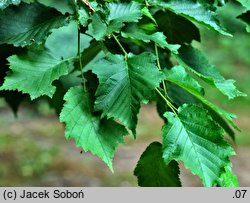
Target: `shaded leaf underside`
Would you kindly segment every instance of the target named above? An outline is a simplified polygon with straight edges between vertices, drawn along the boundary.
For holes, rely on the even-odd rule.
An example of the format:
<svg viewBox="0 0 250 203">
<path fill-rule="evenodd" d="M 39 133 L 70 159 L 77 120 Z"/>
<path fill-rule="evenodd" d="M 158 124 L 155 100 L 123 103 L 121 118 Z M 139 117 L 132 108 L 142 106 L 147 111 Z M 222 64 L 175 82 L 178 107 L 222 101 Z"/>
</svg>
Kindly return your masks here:
<svg viewBox="0 0 250 203">
<path fill-rule="evenodd" d="M 172 0 L 168 1 L 156 0 L 150 0 L 147 2 L 152 3 L 152 4 L 169 10 L 190 20 L 197 22 L 206 27 L 217 31 L 221 33 L 222 34 L 232 36 L 224 30 L 219 24 L 217 18 L 216 20 L 215 15 L 213 11 L 209 10 L 206 6 L 202 4 L 198 1 L 188 0 Z"/>
<path fill-rule="evenodd" d="M 142 187 L 177 187 L 181 186 L 181 183 L 179 177 L 179 173 L 180 173 L 178 165 L 179 164 L 175 161 L 171 161 L 167 166 L 165 163 L 162 156 L 163 155 L 162 150 L 162 144 L 161 144 L 157 142 L 152 142 L 146 149 L 141 156 L 134 171 L 134 175 L 137 176 L 138 181 L 138 185 Z"/>
</svg>

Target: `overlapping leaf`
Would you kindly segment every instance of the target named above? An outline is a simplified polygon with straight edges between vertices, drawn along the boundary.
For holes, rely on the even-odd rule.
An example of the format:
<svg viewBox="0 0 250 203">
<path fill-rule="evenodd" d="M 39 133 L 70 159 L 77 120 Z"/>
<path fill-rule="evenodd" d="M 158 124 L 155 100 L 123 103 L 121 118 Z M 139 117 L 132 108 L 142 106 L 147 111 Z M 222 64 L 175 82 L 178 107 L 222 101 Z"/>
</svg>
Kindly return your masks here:
<svg viewBox="0 0 250 203">
<path fill-rule="evenodd" d="M 136 2 L 132 1 L 129 3 L 113 2 L 108 4 L 109 15 L 108 16 L 108 22 L 112 22 L 112 21 L 117 23 L 119 22 L 123 23 L 124 22 L 136 22 L 140 19 L 142 15 L 141 10 L 142 8 L 140 4 Z"/>
<path fill-rule="evenodd" d="M 95 110 L 103 110 L 103 116 L 113 117 L 119 120 L 128 127 L 135 133 L 137 121 L 137 117 L 140 107 L 140 102 L 149 98 L 154 88 L 158 87 L 160 82 L 163 77 L 156 67 L 155 62 L 156 58 L 153 54 L 145 52 L 145 53 L 135 56 L 131 54 L 126 62 L 123 56 L 119 55 L 110 55 L 106 58 L 92 64 L 92 70 L 98 77 L 100 83 L 96 93 Z"/>
<path fill-rule="evenodd" d="M 16 7 L 9 7 L 0 12 L 0 44 L 6 43 L 8 44 L 12 44 L 15 46 L 25 46 L 29 45 L 33 43 L 41 43 L 50 33 L 52 29 L 60 27 L 66 24 L 66 17 L 62 15 L 57 11 L 55 9 L 49 8 L 38 3 L 27 4 L 23 3 Z"/>
<path fill-rule="evenodd" d="M 249 10 L 250 8 L 250 1 L 248 0 L 236 0 L 239 2 Z"/>
<path fill-rule="evenodd" d="M 234 85 L 235 81 L 233 80 L 226 80 L 219 72 L 216 68 L 209 63 L 205 55 L 200 51 L 190 46 L 183 45 L 179 50 L 179 55 L 177 55 L 177 57 L 178 61 L 206 82 L 214 87 L 215 87 L 230 99 L 232 99 L 239 96 L 245 96 L 247 95 L 243 93 L 238 90 L 237 89 Z"/>
<path fill-rule="evenodd" d="M 154 17 L 151 13 L 148 7 L 144 7 L 141 11 L 143 15 L 150 19 L 156 26 L 157 24 L 157 23 Z"/>
<path fill-rule="evenodd" d="M 8 62 L 10 63 L 10 69 L 12 70 L 5 78 L 4 84 L 1 86 L 0 90 L 17 90 L 26 93 L 30 94 L 31 99 L 34 99 L 40 96 L 45 95 L 52 97 L 55 91 L 55 87 L 52 84 L 53 81 L 59 79 L 60 76 L 68 74 L 69 70 L 70 70 L 69 65 L 66 61 L 61 61 L 63 60 L 54 57 L 47 51 L 41 50 L 37 51 L 31 51 L 26 54 L 20 55 L 21 56 L 14 55 L 8 58 Z"/>
<path fill-rule="evenodd" d="M 225 171 L 224 167 L 228 166 L 230 162 L 229 160 L 229 156 L 234 155 L 234 151 L 223 139 L 223 131 L 211 118 L 206 110 L 194 105 L 184 105 L 178 109 L 178 118 L 174 113 L 167 112 L 164 116 L 168 119 L 168 123 L 163 127 L 163 157 L 167 165 L 172 160 L 180 160 L 184 162 L 185 166 L 191 170 L 193 174 L 197 175 L 201 178 L 203 185 L 209 187 L 213 186 Z"/>
<path fill-rule="evenodd" d="M 241 19 L 246 25 L 247 26 L 246 28 L 247 32 L 250 32 L 250 1 L 248 0 L 236 0 L 239 2 L 245 7 L 247 8 L 247 11 L 238 16 L 237 18 Z"/>
<path fill-rule="evenodd" d="M 76 21 L 71 21 L 70 23 L 65 26 L 53 30 L 51 34 L 47 39 L 45 45 L 45 47 L 49 49 L 52 55 L 58 58 L 62 58 L 65 59 L 76 56 L 78 51 L 76 46 L 78 42 L 78 40 L 76 34 L 78 31 L 78 26 Z M 80 50 L 81 52 L 89 46 L 92 39 L 92 38 L 84 34 L 80 34 Z"/>
<path fill-rule="evenodd" d="M 88 21 L 90 18 L 89 13 L 84 9 L 79 9 L 79 12 L 78 10 L 79 18 L 78 16 L 80 24 L 85 27 L 86 26 L 88 25 Z"/>
<path fill-rule="evenodd" d="M 54 8 L 59 11 L 63 14 L 68 13 L 73 14 L 74 12 L 74 5 L 73 7 L 74 2 L 71 0 L 22 0 L 28 2 L 33 1 L 31 2 L 37 1 L 42 4 L 46 6 Z"/>
<path fill-rule="evenodd" d="M 97 40 L 103 40 L 105 36 L 112 34 L 114 32 L 120 32 L 121 29 L 124 25 L 124 23 L 132 22 L 136 22 L 141 18 L 142 14 L 141 10 L 142 8 L 140 4 L 136 2 L 133 1 L 129 3 L 125 2 L 114 2 L 107 4 L 107 8 L 109 12 L 109 13 L 106 20 L 101 17 L 102 13 L 100 12 L 95 12 L 95 13 L 92 17 L 92 22 L 89 24 L 87 32 L 91 35 Z"/>
<path fill-rule="evenodd" d="M 97 40 L 97 41 L 101 40 L 105 39 L 104 38 L 107 34 L 107 25 L 104 23 L 99 14 L 95 13 L 94 13 L 91 19 L 92 19 L 92 21 L 89 25 L 88 28 L 87 33 Z"/>
<path fill-rule="evenodd" d="M 209 10 L 207 6 L 202 4 L 198 1 L 190 0 L 171 0 L 167 1 L 157 0 L 149 0 L 148 2 L 152 4 L 169 10 L 190 20 L 192 20 L 201 24 L 208 28 L 215 30 L 225 35 L 231 35 L 224 30 L 219 24 L 217 18 L 216 20 L 215 15 L 213 11 Z"/>
<path fill-rule="evenodd" d="M 112 171 L 112 161 L 114 154 L 115 150 L 120 143 L 123 143 L 123 136 L 127 134 L 126 129 L 121 125 L 111 120 L 104 119 L 100 119 L 100 117 L 93 114 L 92 111 L 92 102 L 87 94 L 80 85 L 72 88 L 66 93 L 64 99 L 66 102 L 64 106 L 60 115 L 60 121 L 66 123 L 66 130 L 65 135 L 67 139 L 74 138 L 78 147 L 82 147 L 86 152 L 89 151 L 93 154 L 95 154 L 103 160 L 109 167 Z"/>
<path fill-rule="evenodd" d="M 170 162 L 167 166 L 162 157 L 163 153 L 162 152 L 162 144 L 161 144 L 157 142 L 153 142 L 155 143 L 151 143 L 143 153 L 140 158 L 134 171 L 134 175 L 137 176 L 138 181 L 138 185 L 144 187 L 176 187 L 181 186 L 181 181 L 180 183 L 179 175 L 180 171 L 179 170 L 178 163 L 175 161 Z"/>
<path fill-rule="evenodd" d="M 20 4 L 21 0 L 1 0 L 0 3 L 0 11 L 2 8 L 2 10 L 6 8 L 7 6 L 12 5 L 10 4 L 16 5 Z"/>
<path fill-rule="evenodd" d="M 205 105 L 212 109 L 218 114 L 226 118 L 227 120 L 234 128 L 239 129 L 234 123 L 232 118 L 236 118 L 236 115 L 225 111 L 222 109 L 221 109 L 204 98 L 201 89 L 202 91 L 202 89 L 198 83 L 197 81 L 196 81 L 187 74 L 182 66 L 178 66 L 171 69 L 172 70 L 167 70 L 164 72 L 166 76 L 166 80 L 167 80 L 179 86 L 187 91 L 193 95 L 198 99 Z"/>
<path fill-rule="evenodd" d="M 247 32 L 250 32 L 250 10 L 246 12 L 237 17 L 238 18 L 242 20 L 246 25 L 247 27 L 246 28 Z"/>
<path fill-rule="evenodd" d="M 161 31 L 167 36 L 167 41 L 170 43 L 176 44 L 191 43 L 192 41 L 193 40 L 200 41 L 200 34 L 198 29 L 192 22 L 181 16 L 177 15 L 176 14 L 172 12 L 167 10 L 168 11 L 161 11 L 157 12 L 154 16 L 157 22 L 158 28 Z"/>
<path fill-rule="evenodd" d="M 178 51 L 177 51 L 180 47 L 180 45 L 172 45 L 167 43 L 166 38 L 162 32 L 156 32 L 152 34 L 148 34 L 143 30 L 139 28 L 134 24 L 132 25 L 128 26 L 126 30 L 122 32 L 122 36 L 126 38 L 130 38 L 140 40 L 148 43 L 148 42 L 152 41 L 156 43 L 157 43 L 157 45 L 163 48 L 167 48 L 168 49 L 174 53 L 178 53 Z"/>
</svg>

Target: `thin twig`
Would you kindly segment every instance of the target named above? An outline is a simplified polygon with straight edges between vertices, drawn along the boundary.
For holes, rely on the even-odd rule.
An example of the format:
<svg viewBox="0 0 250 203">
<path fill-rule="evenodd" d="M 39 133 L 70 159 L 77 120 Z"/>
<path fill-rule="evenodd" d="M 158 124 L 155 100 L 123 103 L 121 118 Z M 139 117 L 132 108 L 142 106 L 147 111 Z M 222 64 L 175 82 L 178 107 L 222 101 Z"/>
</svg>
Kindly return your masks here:
<svg viewBox="0 0 250 203">
<path fill-rule="evenodd" d="M 128 58 L 128 55 L 126 51 L 122 45 L 114 34 L 112 34 L 113 37 L 123 52 L 125 56 L 125 60 L 129 59 Z"/>
<path fill-rule="evenodd" d="M 85 92 L 87 91 L 86 86 L 86 82 L 85 78 L 83 74 L 83 68 L 82 64 L 81 51 L 81 38 L 80 27 L 78 24 L 78 53 L 79 65 L 81 73 L 82 81 L 83 81 L 83 85 Z"/>
<path fill-rule="evenodd" d="M 77 4 L 77 0 L 74 0 L 75 7 L 75 11 L 78 17 L 77 18 L 78 23 L 77 21 L 78 30 L 77 37 L 78 38 L 77 41 L 77 54 L 79 62 L 79 67 L 81 74 L 83 85 L 85 91 L 86 93 L 86 81 L 84 77 L 83 70 L 82 62 L 81 53 L 81 34 L 80 29 L 79 14 L 79 9 Z"/>
<path fill-rule="evenodd" d="M 155 42 L 155 52 L 156 56 L 157 64 L 158 69 L 162 71 L 162 69 L 160 63 L 159 57 L 158 48 L 157 44 Z M 167 89 L 166 81 L 164 79 L 163 82 L 162 81 L 165 96 L 171 101 L 173 100 L 168 96 Z"/>
<path fill-rule="evenodd" d="M 82 0 L 83 3 L 88 6 L 91 11 L 94 12 L 95 12 L 95 9 L 93 8 L 88 0 Z"/>
<path fill-rule="evenodd" d="M 178 116 L 177 113 L 178 109 L 177 111 L 176 107 L 175 107 L 170 103 L 172 102 L 169 102 L 167 98 L 162 94 L 158 88 L 155 88 L 155 89 L 159 95 L 163 98 L 166 103 L 170 108 L 175 115 Z"/>
</svg>

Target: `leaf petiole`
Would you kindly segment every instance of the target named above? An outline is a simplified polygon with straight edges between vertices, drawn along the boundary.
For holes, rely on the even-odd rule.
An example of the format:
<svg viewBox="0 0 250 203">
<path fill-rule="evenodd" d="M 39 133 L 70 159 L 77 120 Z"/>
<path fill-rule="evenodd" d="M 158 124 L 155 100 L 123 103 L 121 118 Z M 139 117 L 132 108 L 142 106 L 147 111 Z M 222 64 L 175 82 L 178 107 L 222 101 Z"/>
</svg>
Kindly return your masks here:
<svg viewBox="0 0 250 203">
<path fill-rule="evenodd" d="M 162 71 L 162 69 L 160 63 L 158 49 L 156 42 L 155 44 L 155 52 L 156 56 L 157 66 L 160 71 Z M 167 88 L 166 81 L 164 80 L 162 81 L 164 92 L 164 93 L 168 100 L 169 99 L 171 101 L 172 101 L 170 97 L 168 96 L 167 92 Z"/>
<path fill-rule="evenodd" d="M 126 51 L 122 45 L 114 34 L 112 34 L 113 37 L 123 52 L 125 57 L 125 61 L 126 60 L 128 59 L 128 55 Z"/>
<path fill-rule="evenodd" d="M 176 116 L 178 116 L 177 113 L 178 110 L 177 109 L 174 105 L 173 106 L 171 102 L 169 102 L 169 101 L 161 92 L 158 88 L 155 88 L 155 89 L 157 92 L 163 99 L 173 112 Z"/>
</svg>

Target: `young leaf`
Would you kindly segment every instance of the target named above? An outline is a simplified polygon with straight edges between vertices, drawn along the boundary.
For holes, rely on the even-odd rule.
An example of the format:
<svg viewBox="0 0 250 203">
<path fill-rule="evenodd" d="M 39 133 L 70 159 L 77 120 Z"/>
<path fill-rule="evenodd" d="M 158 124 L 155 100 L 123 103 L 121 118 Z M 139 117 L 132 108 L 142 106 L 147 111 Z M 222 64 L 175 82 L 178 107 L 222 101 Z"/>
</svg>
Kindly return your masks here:
<svg viewBox="0 0 250 203">
<path fill-rule="evenodd" d="M 199 77 L 209 84 L 210 85 L 217 88 L 220 92 L 227 96 L 230 99 L 241 96 L 245 96 L 247 95 L 243 93 L 236 89 L 234 85 L 235 80 L 226 80 L 219 72 L 214 66 L 209 63 L 206 57 L 202 52 L 197 49 L 190 46 L 183 45 L 179 50 L 179 54 L 176 56 L 179 62 L 193 72 Z"/>
<path fill-rule="evenodd" d="M 142 187 L 180 187 L 181 183 L 179 177 L 179 173 L 180 173 L 178 165 L 179 164 L 175 161 L 171 161 L 167 166 L 165 163 L 162 157 L 163 156 L 162 149 L 162 144 L 157 142 L 152 142 L 146 149 L 141 156 L 134 171 L 134 175 L 137 176 L 138 181 L 138 185 Z"/>
<path fill-rule="evenodd" d="M 128 38 L 135 39 L 143 41 L 147 43 L 151 41 L 156 42 L 159 47 L 168 49 L 172 52 L 177 54 L 179 52 L 177 51 L 180 47 L 180 45 L 172 45 L 167 43 L 166 38 L 162 32 L 156 32 L 152 34 L 148 34 L 141 29 L 136 26 L 136 24 L 131 24 L 133 25 L 128 26 L 125 31 L 122 32 L 122 36 L 125 38 Z"/>
<path fill-rule="evenodd" d="M 229 113 L 221 109 L 204 98 L 202 92 L 203 92 L 201 87 L 198 83 L 197 81 L 196 81 L 187 74 L 182 66 L 176 66 L 170 70 L 166 70 L 164 71 L 166 78 L 166 80 L 175 84 L 179 86 L 187 91 L 191 94 L 193 95 L 205 105 L 212 109 L 220 115 L 221 115 L 227 119 L 228 121 L 234 128 L 239 130 L 239 129 L 234 123 L 232 119 L 237 117 L 235 116 L 237 115 L 230 113 Z"/>
<path fill-rule="evenodd" d="M 155 63 L 156 57 L 152 54 L 146 52 L 136 56 L 129 54 L 129 58 L 126 62 L 123 56 L 119 55 L 111 55 L 92 64 L 92 71 L 98 76 L 100 84 L 96 92 L 95 111 L 103 110 L 102 116 L 114 117 L 114 118 L 119 120 L 135 133 L 137 122 L 137 117 L 140 107 L 140 102 L 149 98 L 154 88 L 158 87 L 160 82 L 163 77 L 156 67 Z"/>
<path fill-rule="evenodd" d="M 92 111 L 92 102 L 87 94 L 81 86 L 76 86 L 71 88 L 64 97 L 65 103 L 60 116 L 60 121 L 66 123 L 66 128 L 65 135 L 67 139 L 74 138 L 76 142 L 77 147 L 82 147 L 86 152 L 89 151 L 93 154 L 101 158 L 109 167 L 113 171 L 112 165 L 112 161 L 114 154 L 115 150 L 121 142 L 123 144 L 123 136 L 127 134 L 126 129 L 121 125 L 111 120 L 107 120 L 106 118 L 102 119 L 98 116 L 94 115 Z"/>
<path fill-rule="evenodd" d="M 148 2 L 152 4 L 171 11 L 188 19 L 197 22 L 202 25 L 210 29 L 217 31 L 222 34 L 230 36 L 232 35 L 228 33 L 219 25 L 217 18 L 216 20 L 215 15 L 213 11 L 209 10 L 207 6 L 202 4 L 198 1 L 190 0 L 171 0 L 167 1 L 155 0 L 148 0 Z"/>
<path fill-rule="evenodd" d="M 16 7 L 9 7 L 2 11 L 0 11 L 0 44 L 6 43 L 8 44 L 12 44 L 15 46 L 20 46 L 24 47 L 25 46 L 30 45 L 34 42 L 38 44 L 42 43 L 45 38 L 49 35 L 52 29 L 60 27 L 66 24 L 66 16 L 61 15 L 59 12 L 54 9 L 46 7 L 41 4 L 37 3 L 27 4 L 23 3 Z"/>
<path fill-rule="evenodd" d="M 163 127 L 163 157 L 167 165 L 172 160 L 180 160 L 184 162 L 185 166 L 191 170 L 193 174 L 198 175 L 201 179 L 205 187 L 212 187 L 225 171 L 224 167 L 230 164 L 229 157 L 230 156 L 235 154 L 234 150 L 223 140 L 223 129 L 213 121 L 206 110 L 194 105 L 186 105 L 186 104 L 178 109 L 178 117 L 174 114 L 169 112 L 165 113 L 165 117 L 168 119 L 168 123 Z"/>
<path fill-rule="evenodd" d="M 48 51 L 40 50 L 38 51 L 30 51 L 26 54 L 20 55 L 21 56 L 14 55 L 8 58 L 8 62 L 10 63 L 10 68 L 12 71 L 5 78 L 4 84 L 1 86 L 0 90 L 17 90 L 26 93 L 30 94 L 32 100 L 43 95 L 48 95 L 46 96 L 52 97 L 54 93 L 56 88 L 52 84 L 53 81 L 59 79 L 63 75 L 67 75 L 70 69 L 69 64 L 65 61 L 61 61 L 63 60 L 53 57 Z"/>
</svg>

